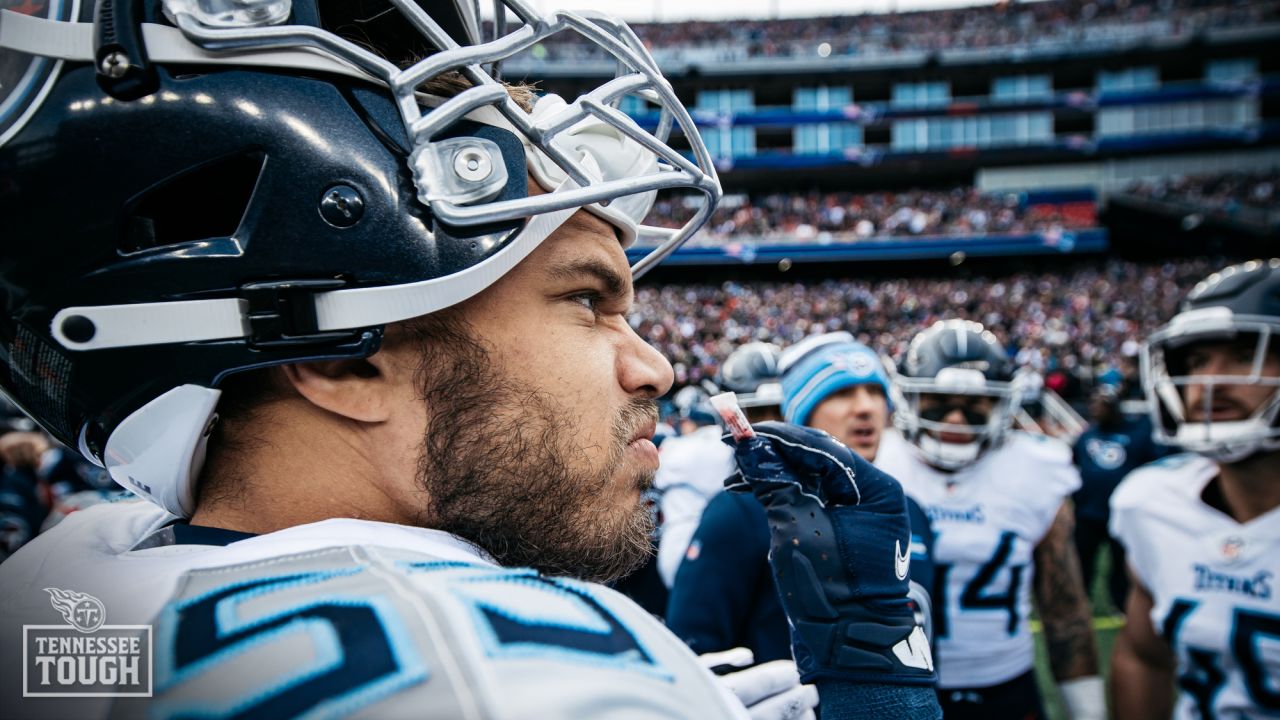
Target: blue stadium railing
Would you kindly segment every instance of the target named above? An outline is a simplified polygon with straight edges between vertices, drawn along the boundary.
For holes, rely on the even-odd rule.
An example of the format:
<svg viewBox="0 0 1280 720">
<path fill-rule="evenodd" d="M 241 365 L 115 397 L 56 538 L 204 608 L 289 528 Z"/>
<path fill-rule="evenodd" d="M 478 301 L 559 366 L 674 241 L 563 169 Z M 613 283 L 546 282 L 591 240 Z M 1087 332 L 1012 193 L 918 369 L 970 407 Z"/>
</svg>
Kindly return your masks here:
<svg viewBox="0 0 1280 720">
<path fill-rule="evenodd" d="M 1103 253 L 1109 249 L 1108 232 L 1101 228 L 1050 233 L 1033 233 L 998 235 L 951 236 L 873 239 L 843 243 L 779 243 L 727 240 L 722 244 L 705 247 L 682 247 L 664 261 L 665 265 L 702 266 L 769 265 L 786 261 L 792 264 L 870 261 L 894 261 L 953 258 L 958 252 L 969 258 Z M 647 253 L 648 248 L 633 247 L 627 251 L 629 260 L 635 262 Z"/>
</svg>

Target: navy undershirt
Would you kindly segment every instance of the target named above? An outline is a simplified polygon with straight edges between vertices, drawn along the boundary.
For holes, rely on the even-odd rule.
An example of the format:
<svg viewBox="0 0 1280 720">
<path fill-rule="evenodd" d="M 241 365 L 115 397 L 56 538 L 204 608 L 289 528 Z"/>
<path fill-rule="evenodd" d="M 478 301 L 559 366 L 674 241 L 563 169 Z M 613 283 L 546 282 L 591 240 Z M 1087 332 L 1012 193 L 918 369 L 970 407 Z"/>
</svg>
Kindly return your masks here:
<svg viewBox="0 0 1280 720">
<path fill-rule="evenodd" d="M 218 528 L 191 524 L 183 522 L 178 522 L 166 528 L 172 532 L 172 544 L 179 545 L 194 545 L 225 546 L 235 542 L 252 538 L 257 534 Z"/>
</svg>

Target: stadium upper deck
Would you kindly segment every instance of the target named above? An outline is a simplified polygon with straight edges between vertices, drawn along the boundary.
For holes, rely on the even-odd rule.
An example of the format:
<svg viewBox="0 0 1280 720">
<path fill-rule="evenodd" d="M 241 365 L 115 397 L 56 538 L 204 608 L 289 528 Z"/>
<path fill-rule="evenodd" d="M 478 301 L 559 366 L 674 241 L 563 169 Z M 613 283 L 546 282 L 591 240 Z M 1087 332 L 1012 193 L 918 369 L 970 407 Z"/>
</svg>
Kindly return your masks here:
<svg viewBox="0 0 1280 720">
<path fill-rule="evenodd" d="M 1027 51 L 1080 53 L 1091 49 L 1112 53 L 1118 46 L 1136 42 L 1185 40 L 1203 32 L 1234 28 L 1252 28 L 1280 21 L 1280 2 L 1214 2 L 1203 0 L 1101 0 L 1049 0 L 1025 4 L 1003 3 L 978 7 L 886 14 L 867 14 L 808 18 L 638 23 L 631 25 L 663 66 L 693 63 L 733 63 L 760 58 L 818 59 L 858 57 L 877 63 L 938 51 L 1009 49 Z M 609 60 L 571 34 L 563 34 L 531 51 L 531 61 L 580 65 L 585 61 Z"/>
<path fill-rule="evenodd" d="M 793 181 L 777 171 L 803 169 L 806 182 L 827 189 L 899 189 L 920 184 L 923 173 L 940 186 L 975 184 L 982 189 L 1088 187 L 1105 192 L 1101 179 L 1089 176 L 1070 183 L 1026 173 L 1014 182 L 988 184 L 981 172 L 991 168 L 1088 163 L 1097 159 L 1240 150 L 1280 142 L 1280 56 L 1269 51 L 1280 38 L 1280 1 L 1180 0 L 1097 2 L 1082 0 L 1051 1 L 893 14 L 793 19 L 637 24 L 636 29 L 696 118 L 731 190 L 774 191 Z M 569 94 L 615 70 L 614 62 L 586 53 L 569 31 L 507 63 L 506 77 L 543 76 L 545 89 Z M 638 98 L 624 98 L 622 108 L 648 125 L 658 120 Z M 1114 188 L 1168 171 L 1142 169 L 1108 178 Z M 1180 170 L 1202 172 L 1265 168 L 1247 162 Z"/>
<path fill-rule="evenodd" d="M 1270 50 L 1280 38 L 1280 0 L 1049 0 L 918 12 L 789 19 L 633 24 L 700 126 L 730 196 L 710 225 L 668 261 L 668 265 L 756 265 L 929 258 L 1105 253 L 1114 246 L 1104 212 L 1113 198 L 1128 196 L 1135 183 L 1240 172 L 1265 173 L 1280 167 L 1280 56 Z M 505 77 L 540 76 L 546 90 L 572 95 L 616 70 L 614 62 L 586 51 L 569 31 L 507 63 Z M 649 219 L 660 226 L 691 212 L 682 198 L 664 198 Z M 644 125 L 655 126 L 660 118 L 639 98 L 624 98 L 621 107 Z M 1140 213 L 1198 212 L 1193 204 L 1128 203 Z M 1274 221 L 1245 210 L 1251 234 L 1271 234 Z M 1241 223 L 1238 213 L 1216 226 L 1230 230 Z"/>
</svg>

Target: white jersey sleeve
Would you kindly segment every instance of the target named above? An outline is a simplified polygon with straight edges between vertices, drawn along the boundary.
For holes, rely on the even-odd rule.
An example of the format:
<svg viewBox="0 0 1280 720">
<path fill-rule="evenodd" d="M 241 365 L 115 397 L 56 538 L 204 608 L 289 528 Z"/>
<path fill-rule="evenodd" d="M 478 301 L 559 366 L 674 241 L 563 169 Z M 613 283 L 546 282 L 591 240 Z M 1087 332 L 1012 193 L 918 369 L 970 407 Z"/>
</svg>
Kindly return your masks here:
<svg viewBox="0 0 1280 720">
<path fill-rule="evenodd" d="M 1214 462 L 1195 454 L 1174 455 L 1133 471 L 1112 496 L 1111 532 L 1125 546 L 1131 570 L 1154 599 L 1150 621 L 1174 652 L 1177 663 L 1178 698 L 1174 714 L 1176 718 L 1280 717 L 1280 595 L 1275 587 L 1280 570 L 1280 507 L 1243 524 L 1204 502 L 1201 494 L 1219 472 Z"/>
</svg>

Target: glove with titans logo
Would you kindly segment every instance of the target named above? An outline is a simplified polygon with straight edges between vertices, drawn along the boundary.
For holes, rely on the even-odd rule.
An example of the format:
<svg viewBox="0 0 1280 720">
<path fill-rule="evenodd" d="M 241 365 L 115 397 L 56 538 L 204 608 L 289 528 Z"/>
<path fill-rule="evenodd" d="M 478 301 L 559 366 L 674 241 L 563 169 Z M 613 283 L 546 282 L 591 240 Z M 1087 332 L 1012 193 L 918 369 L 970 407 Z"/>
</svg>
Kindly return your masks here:
<svg viewBox="0 0 1280 720">
<path fill-rule="evenodd" d="M 907 598 L 910 531 L 904 495 L 900 485 L 823 431 L 776 422 L 754 424 L 755 437 L 725 442 L 734 445 L 739 472 L 726 481 L 726 490 L 753 493 L 765 508 L 771 532 L 770 561 L 784 608 L 791 623 L 794 654 L 803 681 L 828 680 L 905 685 L 932 685 L 935 679 L 928 640 L 916 622 Z"/>
</svg>

